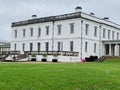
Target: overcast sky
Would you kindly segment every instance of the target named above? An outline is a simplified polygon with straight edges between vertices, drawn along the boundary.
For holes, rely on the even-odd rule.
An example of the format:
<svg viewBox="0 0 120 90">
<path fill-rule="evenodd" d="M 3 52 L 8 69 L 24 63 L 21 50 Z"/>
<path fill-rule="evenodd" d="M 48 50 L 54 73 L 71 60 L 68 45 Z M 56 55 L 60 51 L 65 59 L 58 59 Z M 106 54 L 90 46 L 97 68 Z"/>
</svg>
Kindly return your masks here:
<svg viewBox="0 0 120 90">
<path fill-rule="evenodd" d="M 70 13 L 74 12 L 74 8 L 77 6 L 81 6 L 83 9 L 82 11 L 86 13 L 94 12 L 96 16 L 101 17 L 101 18 L 107 16 L 111 19 L 110 20 L 115 22 L 119 24 L 120 24 L 120 0 L 0 0 L 0 40 L 5 40 L 10 41 L 11 39 L 11 24 L 12 22 L 24 20 L 32 18 L 31 17 L 31 15 L 35 14 L 39 17 L 41 17 L 55 15 Z"/>
</svg>

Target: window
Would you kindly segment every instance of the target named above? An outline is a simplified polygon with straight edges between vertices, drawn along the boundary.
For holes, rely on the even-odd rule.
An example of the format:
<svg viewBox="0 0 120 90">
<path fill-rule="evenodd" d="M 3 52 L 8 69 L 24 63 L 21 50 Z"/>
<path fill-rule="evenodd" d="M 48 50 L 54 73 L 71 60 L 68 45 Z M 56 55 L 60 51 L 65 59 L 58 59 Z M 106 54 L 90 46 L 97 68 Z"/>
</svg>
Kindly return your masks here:
<svg viewBox="0 0 120 90">
<path fill-rule="evenodd" d="M 49 26 L 46 26 L 46 35 L 49 35 Z"/>
<path fill-rule="evenodd" d="M 61 25 L 59 25 L 57 26 L 58 30 L 58 35 L 61 35 Z"/>
<path fill-rule="evenodd" d="M 49 51 L 49 42 L 46 42 L 45 45 L 45 50 L 48 51 Z"/>
<path fill-rule="evenodd" d="M 115 31 L 112 31 L 112 38 L 114 41 L 114 37 Z"/>
<path fill-rule="evenodd" d="M 85 42 L 85 52 L 87 52 L 88 46 L 88 42 Z"/>
<path fill-rule="evenodd" d="M 33 34 L 33 28 L 30 28 L 30 35 L 32 38 Z"/>
<path fill-rule="evenodd" d="M 17 30 L 13 31 L 15 32 L 15 38 L 17 38 Z"/>
<path fill-rule="evenodd" d="M 74 45 L 73 41 L 70 41 L 70 51 L 73 51 Z"/>
<path fill-rule="evenodd" d="M 88 35 L 89 31 L 88 33 L 89 28 L 89 25 L 87 24 L 85 24 L 85 34 Z"/>
<path fill-rule="evenodd" d="M 74 33 L 74 23 L 73 23 L 71 24 L 70 25 L 70 33 Z"/>
<path fill-rule="evenodd" d="M 26 35 L 26 29 L 23 29 L 23 37 L 27 36 Z"/>
<path fill-rule="evenodd" d="M 105 38 L 106 33 L 106 29 L 104 27 L 103 32 L 103 38 Z"/>
<path fill-rule="evenodd" d="M 17 45 L 15 42 L 14 47 L 14 51 L 16 51 Z"/>
<path fill-rule="evenodd" d="M 38 36 L 41 36 L 41 28 L 38 28 Z"/>
<path fill-rule="evenodd" d="M 33 51 L 33 43 L 30 43 L 30 51 Z"/>
<path fill-rule="evenodd" d="M 110 39 L 110 30 L 108 30 L 108 39 Z"/>
<path fill-rule="evenodd" d="M 117 33 L 117 40 L 119 40 L 119 33 Z"/>
<path fill-rule="evenodd" d="M 94 36 L 97 37 L 97 28 L 99 27 L 95 26 L 94 29 Z"/>
<path fill-rule="evenodd" d="M 62 51 L 63 49 L 63 42 L 58 42 L 58 51 Z"/>
<path fill-rule="evenodd" d="M 25 51 L 25 43 L 23 43 L 23 51 Z"/>
<path fill-rule="evenodd" d="M 96 54 L 96 48 L 97 44 L 95 42 L 94 44 L 94 51 Z"/>
<path fill-rule="evenodd" d="M 38 43 L 38 51 L 40 51 L 41 43 Z"/>
</svg>

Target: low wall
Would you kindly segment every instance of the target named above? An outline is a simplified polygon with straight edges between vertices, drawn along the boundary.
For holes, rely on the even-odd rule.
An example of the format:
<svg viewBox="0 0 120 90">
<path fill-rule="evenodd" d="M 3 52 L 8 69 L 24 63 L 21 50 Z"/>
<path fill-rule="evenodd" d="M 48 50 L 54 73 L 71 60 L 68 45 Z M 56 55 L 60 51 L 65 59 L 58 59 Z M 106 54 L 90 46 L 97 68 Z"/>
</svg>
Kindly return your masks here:
<svg viewBox="0 0 120 90">
<path fill-rule="evenodd" d="M 80 58 L 76 56 L 62 56 L 54 57 L 51 55 L 50 55 L 46 57 L 47 61 L 52 62 L 52 59 L 57 59 L 59 63 L 60 62 L 81 62 Z M 36 55 L 36 59 L 37 61 L 41 61 L 42 58 L 45 58 L 41 55 Z"/>
</svg>

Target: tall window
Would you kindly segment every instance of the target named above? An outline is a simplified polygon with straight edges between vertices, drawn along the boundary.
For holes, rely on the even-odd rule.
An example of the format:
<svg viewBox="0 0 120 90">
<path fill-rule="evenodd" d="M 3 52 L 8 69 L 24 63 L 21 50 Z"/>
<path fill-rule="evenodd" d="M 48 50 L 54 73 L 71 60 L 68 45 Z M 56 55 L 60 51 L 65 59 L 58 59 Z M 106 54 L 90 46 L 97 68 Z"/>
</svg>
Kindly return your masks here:
<svg viewBox="0 0 120 90">
<path fill-rule="evenodd" d="M 32 38 L 33 34 L 33 28 L 30 28 L 30 35 Z"/>
<path fill-rule="evenodd" d="M 58 42 L 58 51 L 62 51 L 63 49 L 63 42 Z"/>
<path fill-rule="evenodd" d="M 97 44 L 95 42 L 94 44 L 94 51 L 96 54 L 96 48 Z"/>
<path fill-rule="evenodd" d="M 70 51 L 73 51 L 74 46 L 74 42 L 72 41 L 70 41 Z"/>
<path fill-rule="evenodd" d="M 14 47 L 14 51 L 16 51 L 17 45 L 15 42 Z"/>
<path fill-rule="evenodd" d="M 112 38 L 114 41 L 114 37 L 115 31 L 112 31 Z"/>
<path fill-rule="evenodd" d="M 58 30 L 58 35 L 61 35 L 61 25 L 59 25 L 57 26 Z"/>
<path fill-rule="evenodd" d="M 103 32 L 103 38 L 105 38 L 106 33 L 106 29 L 104 27 Z"/>
<path fill-rule="evenodd" d="M 45 50 L 48 51 L 49 51 L 49 42 L 46 42 L 45 45 Z"/>
<path fill-rule="evenodd" d="M 110 30 L 108 30 L 108 39 L 110 39 Z"/>
<path fill-rule="evenodd" d="M 17 38 L 17 30 L 13 31 L 15 32 L 15 38 Z"/>
<path fill-rule="evenodd" d="M 88 32 L 89 28 L 89 25 L 87 24 L 85 24 L 85 34 L 88 35 L 89 31 Z"/>
<path fill-rule="evenodd" d="M 30 43 L 30 51 L 33 51 L 33 43 Z"/>
<path fill-rule="evenodd" d="M 23 51 L 25 51 L 25 43 L 23 43 Z"/>
<path fill-rule="evenodd" d="M 49 35 L 49 26 L 46 26 L 46 35 Z"/>
<path fill-rule="evenodd" d="M 87 50 L 88 48 L 88 42 L 85 42 L 85 52 L 89 51 Z"/>
<path fill-rule="evenodd" d="M 41 36 L 41 28 L 38 28 L 38 36 Z"/>
<path fill-rule="evenodd" d="M 23 37 L 27 36 L 26 35 L 26 29 L 23 29 Z"/>
<path fill-rule="evenodd" d="M 95 26 L 94 29 L 94 36 L 97 37 L 97 28 L 99 27 Z"/>
<path fill-rule="evenodd" d="M 119 38 L 120 34 L 118 32 L 117 34 L 117 40 L 119 40 Z"/>
<path fill-rule="evenodd" d="M 38 51 L 40 51 L 41 43 L 38 43 Z"/>
<path fill-rule="evenodd" d="M 74 33 L 74 23 L 71 23 L 70 26 L 70 33 Z"/>
</svg>

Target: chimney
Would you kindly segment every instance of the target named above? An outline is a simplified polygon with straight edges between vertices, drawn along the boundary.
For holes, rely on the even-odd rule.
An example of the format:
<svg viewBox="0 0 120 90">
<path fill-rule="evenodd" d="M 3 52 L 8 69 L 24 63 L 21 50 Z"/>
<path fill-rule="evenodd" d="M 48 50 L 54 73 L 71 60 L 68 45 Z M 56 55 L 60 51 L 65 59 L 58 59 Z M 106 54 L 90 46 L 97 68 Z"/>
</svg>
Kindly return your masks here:
<svg viewBox="0 0 120 90">
<path fill-rule="evenodd" d="M 75 12 L 82 12 L 82 7 L 79 6 L 75 8 Z"/>
<path fill-rule="evenodd" d="M 108 17 L 104 17 L 103 20 L 109 20 L 109 18 Z"/>
<path fill-rule="evenodd" d="M 91 12 L 90 15 L 92 16 L 96 15 L 95 14 Z"/>
<path fill-rule="evenodd" d="M 37 18 L 37 15 L 32 15 L 32 19 L 33 19 Z"/>
</svg>

